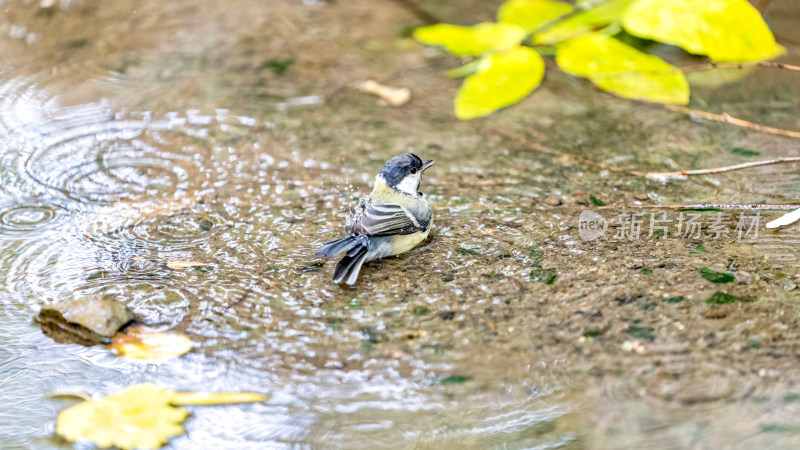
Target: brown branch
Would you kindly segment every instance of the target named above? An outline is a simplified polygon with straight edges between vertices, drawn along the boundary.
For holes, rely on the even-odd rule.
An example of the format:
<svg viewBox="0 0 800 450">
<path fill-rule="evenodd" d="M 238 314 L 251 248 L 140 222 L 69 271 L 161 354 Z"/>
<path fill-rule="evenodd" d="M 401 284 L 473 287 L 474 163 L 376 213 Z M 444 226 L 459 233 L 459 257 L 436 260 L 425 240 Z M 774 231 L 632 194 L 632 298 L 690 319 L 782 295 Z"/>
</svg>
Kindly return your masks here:
<svg viewBox="0 0 800 450">
<path fill-rule="evenodd" d="M 727 113 L 717 114 L 693 109 L 678 105 L 666 104 L 661 105 L 666 109 L 688 115 L 693 118 L 700 118 L 708 120 L 732 124 L 762 132 L 783 136 L 800 139 L 800 132 L 761 125 L 731 116 Z"/>
<path fill-rule="evenodd" d="M 800 162 L 800 157 L 782 157 L 776 159 L 757 161 L 728 166 L 707 169 L 687 170 L 671 172 L 649 172 L 645 174 L 645 178 L 664 181 L 672 179 L 684 179 L 691 175 L 697 175 L 714 174 L 738 170 L 755 167 L 778 164 L 796 162 Z"/>
</svg>

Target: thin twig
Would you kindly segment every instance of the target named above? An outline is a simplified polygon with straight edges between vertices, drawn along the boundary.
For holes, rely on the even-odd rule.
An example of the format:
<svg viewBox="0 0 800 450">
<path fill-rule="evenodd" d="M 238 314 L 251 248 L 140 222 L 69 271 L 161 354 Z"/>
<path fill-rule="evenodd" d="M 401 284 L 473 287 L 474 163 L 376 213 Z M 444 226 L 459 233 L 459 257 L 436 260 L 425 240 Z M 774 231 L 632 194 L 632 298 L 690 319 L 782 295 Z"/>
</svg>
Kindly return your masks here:
<svg viewBox="0 0 800 450">
<path fill-rule="evenodd" d="M 728 69 L 732 68 L 743 69 L 753 67 L 773 68 L 800 72 L 800 66 L 793 65 L 771 61 L 761 61 L 763 62 L 741 63 L 718 63 L 712 62 L 701 64 L 691 65 L 679 67 L 678 70 L 685 73 L 708 70 L 721 69 Z"/>
<path fill-rule="evenodd" d="M 691 175 L 699 175 L 714 174 L 738 170 L 755 167 L 778 164 L 796 162 L 800 162 L 800 157 L 782 157 L 776 159 L 757 161 L 722 167 L 705 169 L 689 170 L 670 172 L 649 172 L 645 174 L 645 178 L 659 180 L 680 179 L 684 179 Z"/>
<path fill-rule="evenodd" d="M 696 110 L 679 105 L 663 104 L 662 106 L 669 110 L 682 113 L 688 115 L 693 118 L 698 118 L 732 124 L 762 132 L 783 136 L 800 139 L 800 132 L 761 125 L 741 119 L 736 118 L 726 113 L 719 114 Z"/>
<path fill-rule="evenodd" d="M 695 204 L 661 205 L 606 205 L 598 207 L 593 207 L 593 209 L 657 209 L 680 210 L 710 210 L 714 209 L 735 210 L 792 210 L 800 208 L 798 205 L 778 204 L 724 204 L 699 203 Z"/>
</svg>

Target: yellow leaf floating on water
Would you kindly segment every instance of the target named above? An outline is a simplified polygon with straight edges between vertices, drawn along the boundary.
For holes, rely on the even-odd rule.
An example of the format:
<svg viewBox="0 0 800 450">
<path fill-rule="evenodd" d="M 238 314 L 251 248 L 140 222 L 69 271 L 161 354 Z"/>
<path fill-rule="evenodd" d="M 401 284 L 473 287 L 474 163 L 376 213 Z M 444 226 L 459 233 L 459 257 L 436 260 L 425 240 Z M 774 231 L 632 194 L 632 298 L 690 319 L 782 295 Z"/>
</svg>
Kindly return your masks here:
<svg viewBox="0 0 800 450">
<path fill-rule="evenodd" d="M 518 102 L 539 86 L 543 78 L 545 69 L 544 62 L 539 54 L 527 47 L 519 47 L 506 53 L 486 56 L 480 60 L 476 72 L 466 78 L 455 100 L 455 115 L 461 119 L 468 119 L 485 116 L 499 109 Z"/>
<path fill-rule="evenodd" d="M 664 103 L 687 104 L 689 99 L 689 85 L 683 73 L 673 66 L 655 56 L 644 53 L 618 40 L 599 33 L 594 33 L 559 44 L 556 60 L 560 68 L 571 75 L 587 77 L 599 87 L 625 98 Z"/>
<path fill-rule="evenodd" d="M 539 45 L 545 45 L 554 44 L 570 38 L 578 37 L 597 28 L 619 21 L 623 12 L 633 0 L 607 0 L 599 4 L 584 11 L 574 15 L 546 30 L 533 36 L 533 43 Z M 585 5 L 590 2 L 585 0 L 577 2 L 579 7 Z"/>
<path fill-rule="evenodd" d="M 487 22 L 468 27 L 446 24 L 439 24 L 417 28 L 414 32 L 414 38 L 424 44 L 440 46 L 450 53 L 457 56 L 478 55 L 489 52 L 503 52 L 517 47 L 525 37 L 525 31 L 521 26 L 505 23 L 491 23 Z"/>
<path fill-rule="evenodd" d="M 187 410 L 168 405 L 173 392 L 150 384 L 142 384 L 133 386 L 117 394 L 95 401 L 83 402 L 66 409 L 59 414 L 56 426 L 56 432 L 67 440 L 73 442 L 83 439 L 90 441 L 101 447 L 117 446 L 122 449 L 142 448 L 159 448 L 171 438 L 184 432 L 182 423 L 188 414 Z"/>
<path fill-rule="evenodd" d="M 118 333 L 112 338 L 112 342 L 107 348 L 119 356 L 137 360 L 160 361 L 186 354 L 192 347 L 192 341 L 185 335 L 174 333 L 160 333 L 146 327 L 136 327 L 127 329 L 125 333 Z"/>
<path fill-rule="evenodd" d="M 772 33 L 756 8 L 746 0 L 637 0 L 623 12 L 622 23 L 627 31 L 636 36 L 682 47 L 690 53 L 708 55 L 713 61 L 741 62 L 771 59 L 783 53 L 783 48 L 777 44 Z"/>
<path fill-rule="evenodd" d="M 504 23 L 513 24 L 521 27 L 528 32 L 532 32 L 546 24 L 560 17 L 573 11 L 573 7 L 567 3 L 551 0 L 508 0 L 499 7 L 498 14 L 498 21 Z"/>
<path fill-rule="evenodd" d="M 87 440 L 101 447 L 118 447 L 122 449 L 143 448 L 156 449 L 167 443 L 169 439 L 184 432 L 183 422 L 189 413 L 186 409 L 172 406 L 174 404 L 194 404 L 198 405 L 255 402 L 263 401 L 265 396 L 255 393 L 220 393 L 206 394 L 178 392 L 162 388 L 152 384 L 138 384 L 130 387 L 119 393 L 94 401 L 86 401 L 66 409 L 59 414 L 56 425 L 56 433 L 70 441 Z"/>
<path fill-rule="evenodd" d="M 197 267 L 209 266 L 211 264 L 201 262 L 191 261 L 166 261 L 167 268 L 178 269 Z"/>
</svg>

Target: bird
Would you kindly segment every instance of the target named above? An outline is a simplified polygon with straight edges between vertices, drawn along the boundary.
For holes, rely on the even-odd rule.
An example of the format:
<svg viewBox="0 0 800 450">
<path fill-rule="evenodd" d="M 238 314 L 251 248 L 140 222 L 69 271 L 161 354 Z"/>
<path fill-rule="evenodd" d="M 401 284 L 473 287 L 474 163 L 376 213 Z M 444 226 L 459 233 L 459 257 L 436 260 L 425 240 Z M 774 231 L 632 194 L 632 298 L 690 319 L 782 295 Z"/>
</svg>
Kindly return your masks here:
<svg viewBox="0 0 800 450">
<path fill-rule="evenodd" d="M 345 237 L 325 242 L 315 255 L 331 258 L 345 251 L 345 256 L 337 263 L 332 279 L 334 283 L 344 283 L 351 286 L 356 283 L 363 264 L 368 261 L 399 254 L 411 250 L 427 238 L 433 223 L 432 210 L 428 201 L 419 190 L 422 174 L 435 163 L 432 159 L 424 161 L 413 153 L 405 153 L 390 158 L 376 177 L 374 187 L 370 194 L 361 198 L 347 220 L 345 228 Z"/>
</svg>

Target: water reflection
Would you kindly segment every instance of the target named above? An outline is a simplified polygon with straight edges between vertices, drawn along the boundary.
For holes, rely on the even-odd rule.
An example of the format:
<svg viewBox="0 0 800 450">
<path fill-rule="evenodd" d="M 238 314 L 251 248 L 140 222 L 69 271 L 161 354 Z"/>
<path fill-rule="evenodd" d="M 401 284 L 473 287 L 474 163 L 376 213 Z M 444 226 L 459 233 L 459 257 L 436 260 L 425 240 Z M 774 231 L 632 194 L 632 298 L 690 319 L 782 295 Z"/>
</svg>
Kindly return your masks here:
<svg viewBox="0 0 800 450">
<path fill-rule="evenodd" d="M 3 169 L 7 193 L 34 198 L 24 202 L 7 201 L 0 214 L 2 285 L 7 323 L 0 336 L 5 354 L 2 372 L 15 375 L 4 379 L 3 392 L 16 392 L 14 401 L 20 410 L 36 409 L 29 428 L 0 429 L 3 445 L 50 446 L 53 417 L 67 403 L 47 399 L 48 392 L 68 389 L 109 393 L 132 382 L 156 380 L 177 389 L 256 390 L 273 395 L 267 404 L 196 411 L 187 436 L 174 440 L 175 448 L 217 444 L 229 446 L 348 443 L 355 433 L 371 441 L 371 447 L 391 447 L 399 439 L 439 446 L 469 438 L 477 446 L 513 441 L 522 446 L 570 442 L 570 433 L 552 431 L 550 423 L 565 412 L 541 400 L 539 391 L 522 392 L 522 397 L 494 394 L 491 386 L 454 389 L 430 384 L 457 363 L 427 362 L 402 342 L 426 334 L 404 331 L 400 320 L 387 328 L 380 315 L 387 313 L 379 302 L 393 299 L 369 292 L 345 292 L 342 299 L 309 255 L 318 238 L 309 241 L 307 223 L 332 233 L 334 227 L 308 204 L 309 196 L 323 194 L 329 201 L 338 198 L 309 177 L 291 179 L 299 171 L 329 171 L 329 165 L 313 164 L 290 148 L 261 153 L 260 137 L 247 130 L 256 123 L 225 111 L 170 113 L 156 119 L 149 113 L 115 114 L 106 101 L 62 108 L 32 87 L 5 105 L 2 126 L 24 138 L 9 145 Z M 29 325 L 40 304 L 90 293 L 112 294 L 126 303 L 142 323 L 187 332 L 196 343 L 193 355 L 158 366 L 138 365 L 118 360 L 102 349 L 55 345 Z M 448 413 L 463 404 L 472 405 L 466 417 Z M 200 266 L 172 268 L 173 261 L 201 262 Z M 435 425 L 428 422 L 431 414 L 442 415 Z M 252 180 L 259 180 L 263 186 L 254 190 Z M 24 381 L 29 388 L 16 389 Z"/>
</svg>

